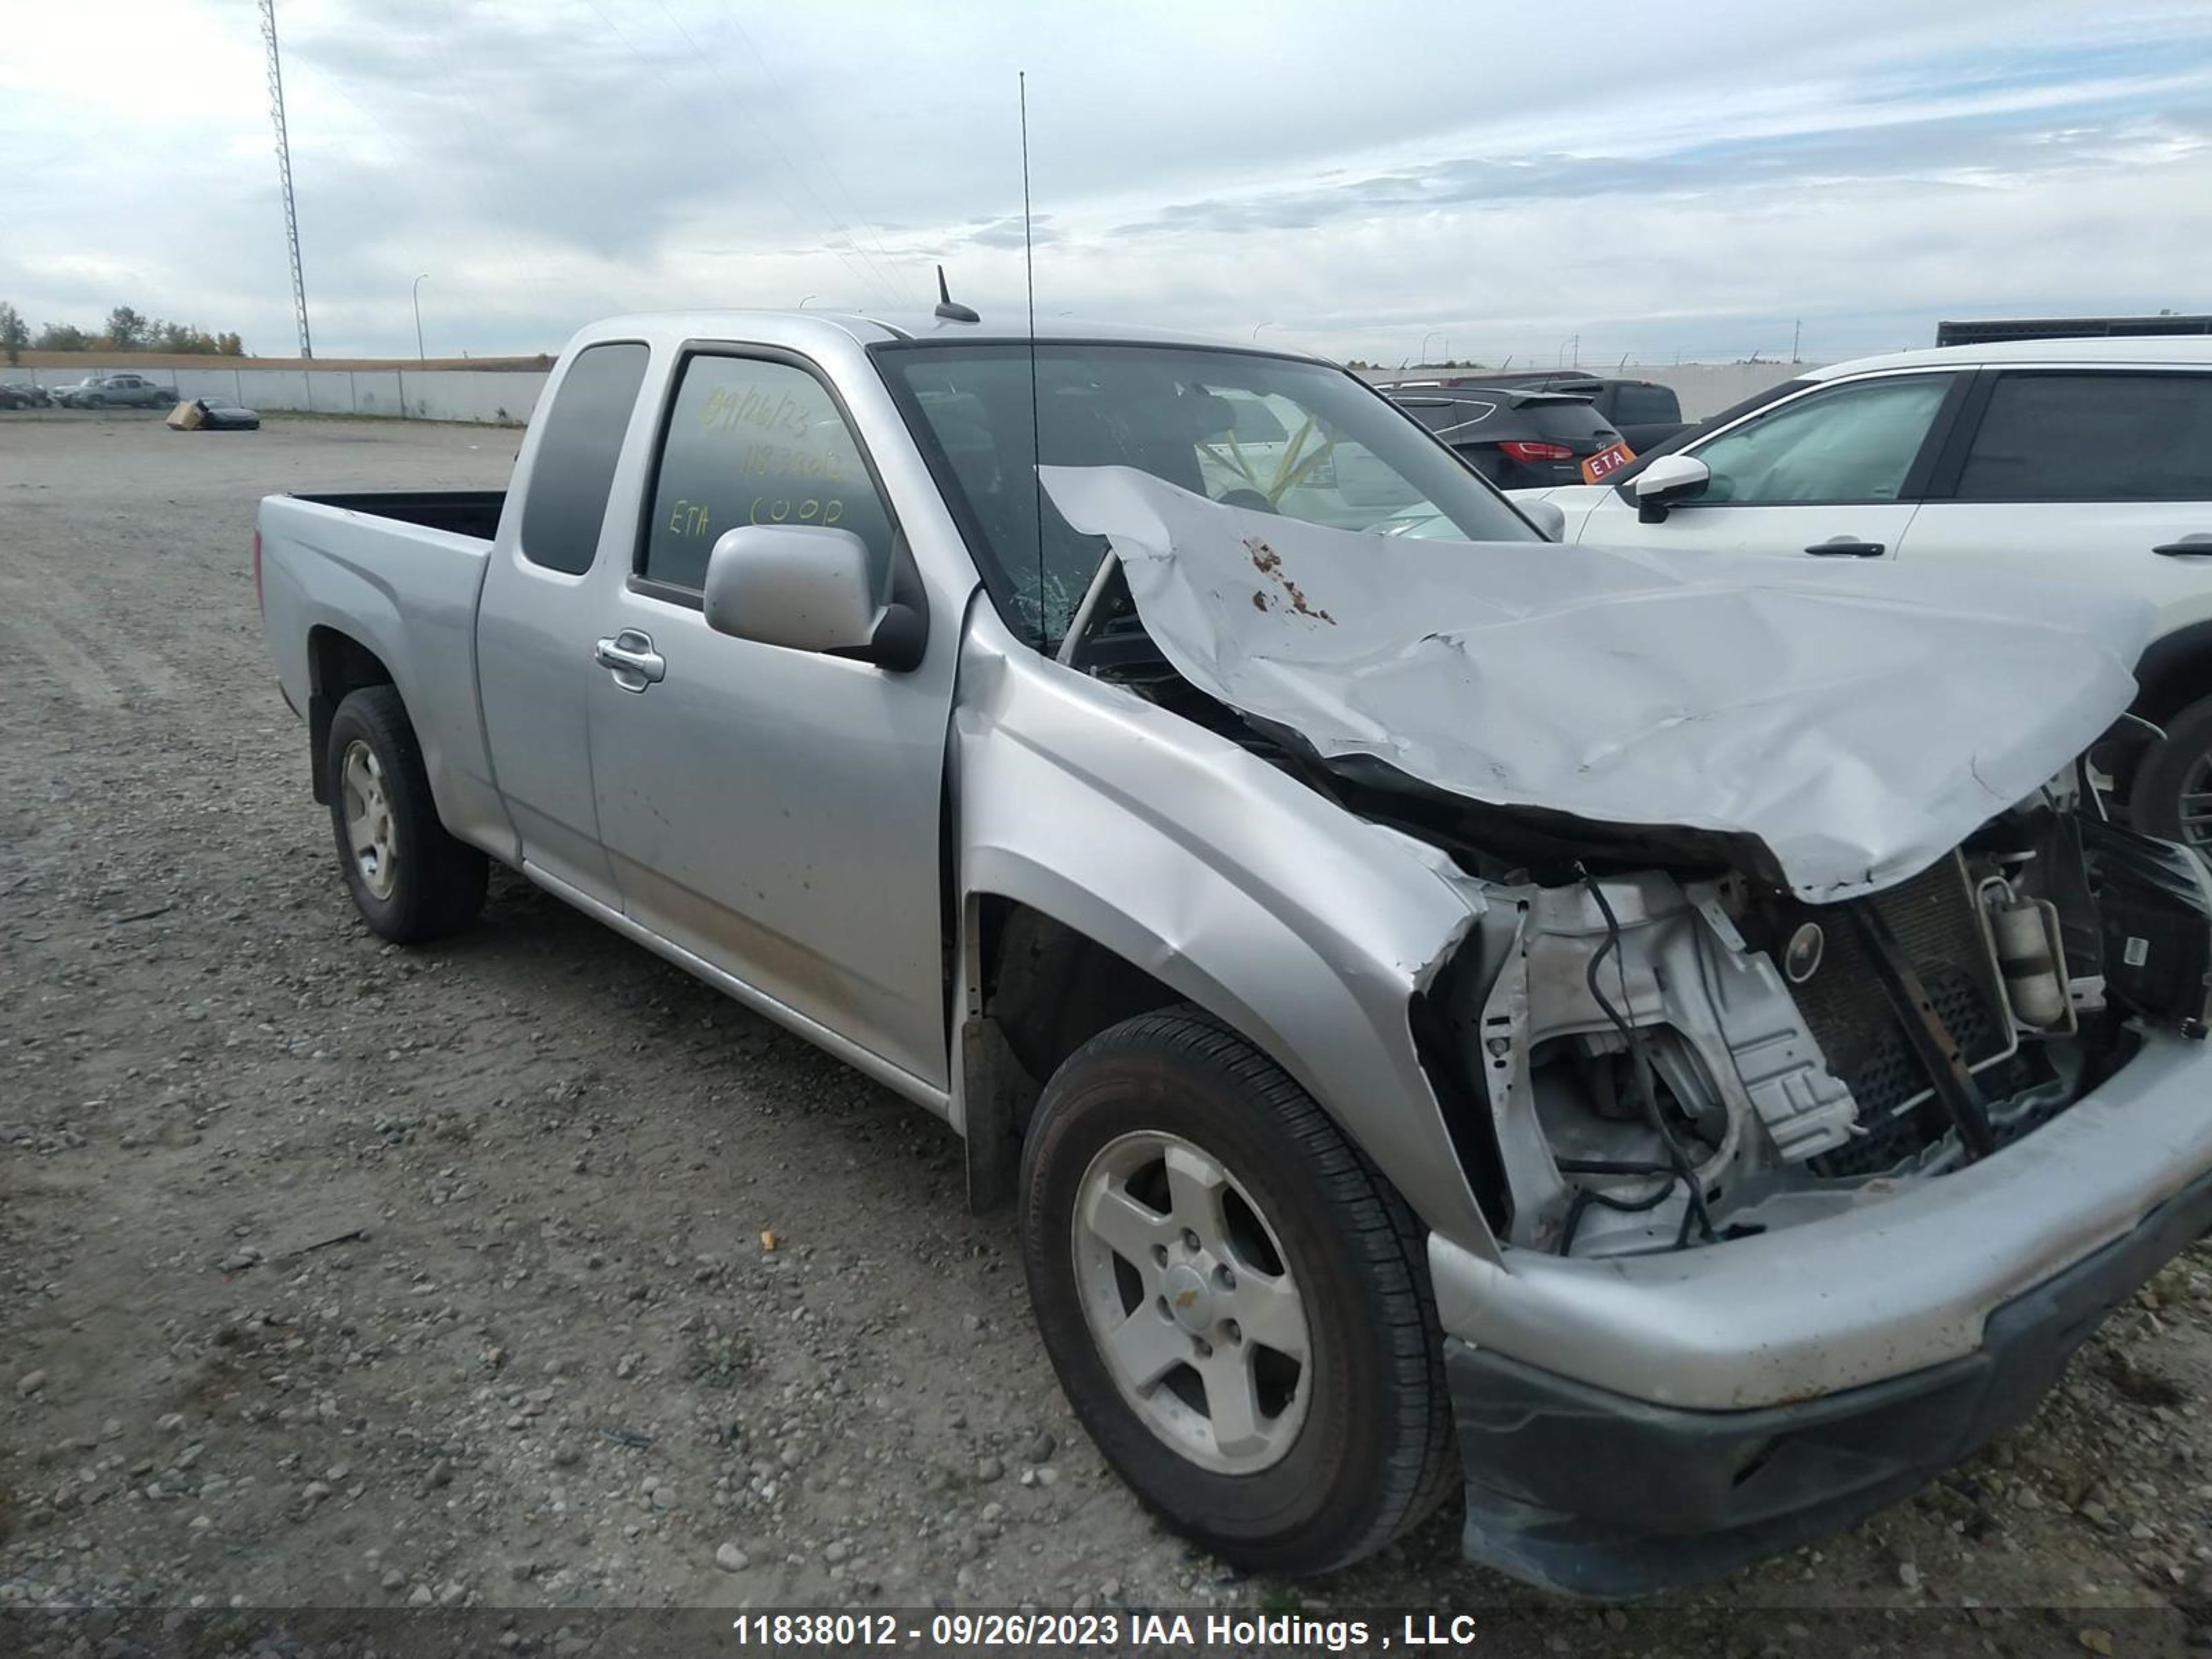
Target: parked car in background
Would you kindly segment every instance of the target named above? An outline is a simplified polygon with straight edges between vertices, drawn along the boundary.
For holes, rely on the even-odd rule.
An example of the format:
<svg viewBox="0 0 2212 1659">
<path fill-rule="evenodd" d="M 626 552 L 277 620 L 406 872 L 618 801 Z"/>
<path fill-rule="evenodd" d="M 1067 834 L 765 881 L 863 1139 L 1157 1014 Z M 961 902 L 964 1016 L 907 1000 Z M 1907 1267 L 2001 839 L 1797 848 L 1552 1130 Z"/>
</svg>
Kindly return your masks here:
<svg viewBox="0 0 2212 1659">
<path fill-rule="evenodd" d="M 105 407 L 168 407 L 177 400 L 173 387 L 131 372 L 120 372 L 92 375 L 74 385 L 56 389 L 53 400 L 60 406 L 80 409 L 96 409 Z"/>
<path fill-rule="evenodd" d="M 1534 389 L 1406 383 L 1383 388 L 1386 396 L 1435 434 L 1486 478 L 1502 489 L 1534 488 L 1600 480 L 1634 460 L 1634 453 L 1586 395 Z"/>
<path fill-rule="evenodd" d="M 2120 794 L 2137 826 L 2212 853 L 2212 339 L 2185 337 L 2002 342 L 1887 355 L 1813 370 L 1733 407 L 1602 486 L 1554 489 L 1540 497 L 1564 511 L 1564 539 L 1610 544 L 1724 549 L 1802 557 L 1960 562 L 2136 593 L 2158 607 L 2157 635 L 2136 667 L 2141 690 L 2134 712 L 2165 729 L 2164 739 L 2136 755 L 2113 757 Z"/>
<path fill-rule="evenodd" d="M 268 496 L 258 509 L 253 584 L 282 696 L 300 714 L 341 878 L 367 927 L 410 945 L 469 926 L 495 860 L 940 1115 L 963 1139 L 972 1204 L 1014 1203 L 1033 1312 L 1068 1401 L 1104 1458 L 1168 1524 L 1250 1571 L 1321 1571 L 1385 1547 L 1461 1485 L 1468 1552 L 1531 1583 L 1613 1595 L 1711 1575 L 1855 1523 L 2024 1419 L 2093 1328 L 2212 1220 L 2212 1053 L 2204 1042 L 2212 878 L 2187 851 L 2103 820 L 2080 757 L 2124 714 L 2148 613 L 2140 601 L 1938 570 L 1821 567 L 1556 544 L 1367 386 L 1321 360 L 1075 325 L 1044 336 L 945 307 L 933 318 L 717 312 L 610 319 L 571 341 L 534 409 L 507 490 Z M 1449 522 L 1449 541 L 1376 532 L 1426 514 Z"/>
<path fill-rule="evenodd" d="M 200 398 L 198 402 L 203 414 L 200 429 L 216 431 L 236 430 L 258 430 L 260 424 L 258 412 L 237 404 L 234 400 L 217 396 Z"/>
<path fill-rule="evenodd" d="M 260 424 L 258 413 L 223 397 L 210 396 L 179 401 L 170 412 L 166 423 L 174 430 L 191 431 L 257 430 Z"/>
<path fill-rule="evenodd" d="M 0 383 L 0 409 L 16 410 L 49 406 L 52 399 L 45 388 L 33 383 L 23 382 Z"/>
<path fill-rule="evenodd" d="M 1577 368 L 1540 371 L 1494 372 L 1477 371 L 1438 379 L 1435 384 L 1449 387 L 1473 386 L 1560 392 L 1586 397 L 1632 449 L 1640 456 L 1675 437 L 1692 424 L 1683 418 L 1675 389 L 1653 381 L 1592 375 Z"/>
</svg>

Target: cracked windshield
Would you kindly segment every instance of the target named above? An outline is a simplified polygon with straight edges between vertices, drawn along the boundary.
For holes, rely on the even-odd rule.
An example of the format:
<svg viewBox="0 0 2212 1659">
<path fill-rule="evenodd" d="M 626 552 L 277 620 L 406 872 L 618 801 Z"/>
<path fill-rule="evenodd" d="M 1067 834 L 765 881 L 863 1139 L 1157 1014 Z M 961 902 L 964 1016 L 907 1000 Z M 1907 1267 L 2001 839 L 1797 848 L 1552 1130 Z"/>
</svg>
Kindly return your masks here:
<svg viewBox="0 0 2212 1659">
<path fill-rule="evenodd" d="M 880 348 L 876 354 L 963 524 L 994 601 L 1027 639 L 1048 648 L 1063 635 L 1106 550 L 1103 539 L 1074 532 L 1047 497 L 1041 505 L 1031 465 L 1036 432 L 1045 465 L 1133 467 L 1218 502 L 1355 532 L 1480 540 L 1535 540 L 1535 533 L 1444 448 L 1346 374 L 1320 364 L 1238 352 L 1044 342 L 1036 349 L 1034 387 L 1027 343 Z"/>
</svg>

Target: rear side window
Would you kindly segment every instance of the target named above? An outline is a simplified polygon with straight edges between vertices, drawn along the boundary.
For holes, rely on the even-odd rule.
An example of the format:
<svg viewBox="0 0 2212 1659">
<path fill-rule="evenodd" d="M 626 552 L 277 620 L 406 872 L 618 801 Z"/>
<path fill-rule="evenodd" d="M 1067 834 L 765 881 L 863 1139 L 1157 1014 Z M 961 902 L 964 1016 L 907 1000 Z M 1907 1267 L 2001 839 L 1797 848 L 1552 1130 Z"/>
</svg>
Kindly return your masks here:
<svg viewBox="0 0 2212 1659">
<path fill-rule="evenodd" d="M 538 566 L 574 575 L 588 570 L 595 556 L 615 467 L 647 364 L 647 349 L 641 343 L 621 343 L 586 347 L 570 365 L 549 410 L 533 465 L 520 536 L 522 556 Z"/>
<path fill-rule="evenodd" d="M 1678 398 L 1671 389 L 1662 386 L 1630 384 L 1619 386 L 1615 391 L 1613 419 L 1616 425 L 1674 422 L 1680 419 Z"/>
<path fill-rule="evenodd" d="M 836 527 L 857 534 L 867 546 L 879 583 L 888 583 L 892 536 L 888 510 L 877 491 L 854 435 L 826 388 L 812 374 L 791 363 L 738 356 L 700 356 L 686 363 L 667 428 L 646 537 L 641 574 L 649 580 L 693 591 L 702 589 L 708 554 L 721 534 L 750 523 Z"/>
<path fill-rule="evenodd" d="M 2212 501 L 2212 374 L 2014 373 L 1998 378 L 1965 463 L 1955 493 L 1958 499 L 1990 501 Z"/>
</svg>

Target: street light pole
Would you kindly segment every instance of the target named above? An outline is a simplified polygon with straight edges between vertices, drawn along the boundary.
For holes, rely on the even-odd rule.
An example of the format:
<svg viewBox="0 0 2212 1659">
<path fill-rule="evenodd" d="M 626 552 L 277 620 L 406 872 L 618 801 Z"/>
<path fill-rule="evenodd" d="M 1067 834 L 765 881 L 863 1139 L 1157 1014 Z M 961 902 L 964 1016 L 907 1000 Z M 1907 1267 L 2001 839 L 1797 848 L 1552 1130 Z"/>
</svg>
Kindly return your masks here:
<svg viewBox="0 0 2212 1659">
<path fill-rule="evenodd" d="M 1420 366 L 1425 367 L 1429 365 L 1428 347 L 1429 342 L 1443 331 L 1437 330 L 1431 330 L 1423 337 L 1420 350 Z"/>
<path fill-rule="evenodd" d="M 1267 327 L 1277 325 L 1273 321 L 1263 321 L 1254 327 L 1251 336 L 1252 342 L 1255 343 L 1261 331 Z"/>
<path fill-rule="evenodd" d="M 426 361 L 421 321 L 419 299 L 419 286 L 421 282 L 427 279 L 428 273 L 422 273 L 415 278 L 411 289 L 416 329 L 418 348 L 418 362 Z"/>
</svg>

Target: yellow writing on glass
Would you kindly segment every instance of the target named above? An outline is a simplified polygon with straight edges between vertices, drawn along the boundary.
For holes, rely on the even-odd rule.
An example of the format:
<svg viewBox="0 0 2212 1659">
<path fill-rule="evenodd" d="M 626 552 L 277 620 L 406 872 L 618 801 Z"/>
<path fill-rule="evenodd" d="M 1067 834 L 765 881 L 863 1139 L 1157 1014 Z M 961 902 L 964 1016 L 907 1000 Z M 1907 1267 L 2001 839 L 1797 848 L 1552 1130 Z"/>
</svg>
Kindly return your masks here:
<svg viewBox="0 0 2212 1659">
<path fill-rule="evenodd" d="M 753 524 L 788 523 L 834 526 L 844 515 L 844 504 L 841 499 L 776 497 L 760 495 L 753 498 L 749 514 Z"/>
<path fill-rule="evenodd" d="M 847 452 L 840 449 L 820 450 L 763 442 L 738 451 L 734 459 L 735 470 L 742 476 L 758 477 L 782 476 L 811 481 L 820 480 L 840 484 L 847 480 Z"/>
<path fill-rule="evenodd" d="M 805 408 L 788 393 L 775 393 L 757 386 L 717 386 L 710 390 L 701 414 L 702 428 L 708 431 L 728 430 L 744 425 L 804 438 L 808 434 L 810 422 Z"/>
<path fill-rule="evenodd" d="M 670 533 L 678 537 L 693 537 L 708 533 L 710 524 L 709 510 L 706 505 L 679 499 L 674 505 L 666 526 Z"/>
</svg>

